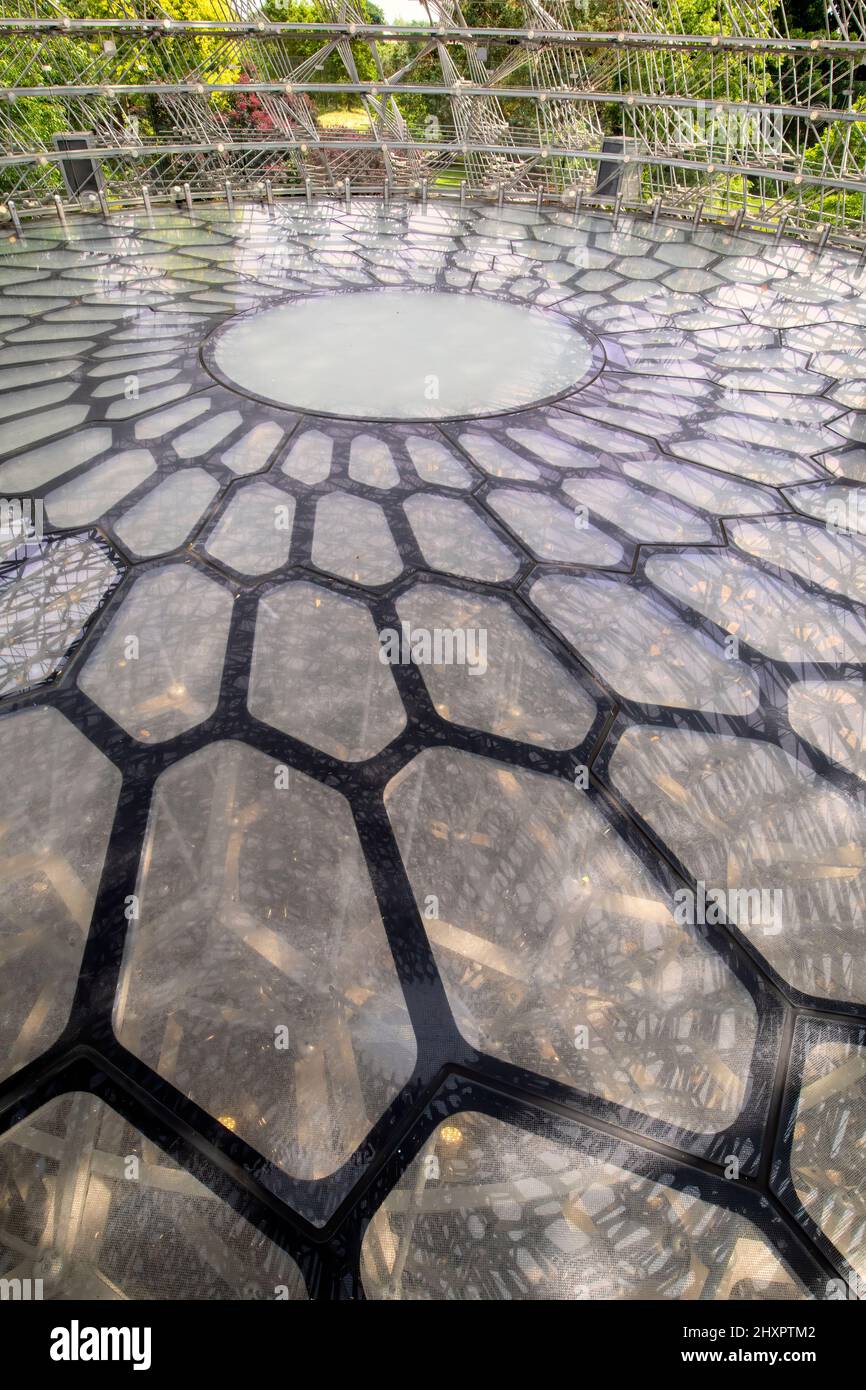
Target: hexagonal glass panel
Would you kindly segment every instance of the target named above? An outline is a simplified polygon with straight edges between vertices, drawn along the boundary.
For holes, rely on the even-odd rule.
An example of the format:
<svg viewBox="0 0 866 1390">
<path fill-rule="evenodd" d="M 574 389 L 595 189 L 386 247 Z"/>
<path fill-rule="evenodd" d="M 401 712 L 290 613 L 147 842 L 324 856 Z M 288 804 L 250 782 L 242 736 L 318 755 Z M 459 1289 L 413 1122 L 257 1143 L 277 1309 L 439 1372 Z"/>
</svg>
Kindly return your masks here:
<svg viewBox="0 0 866 1390">
<path fill-rule="evenodd" d="M 0 488 L 6 497 L 18 491 L 28 491 L 41 487 L 104 452 L 112 445 L 112 430 L 103 427 L 80 430 L 22 454 L 0 466 Z"/>
<path fill-rule="evenodd" d="M 866 536 L 866 488 L 838 483 L 801 486 L 786 490 L 786 494 L 797 510 L 826 523 L 829 531 L 836 535 L 851 535 Z"/>
<path fill-rule="evenodd" d="M 178 457 L 184 460 L 198 458 L 208 454 L 231 435 L 243 422 L 243 418 L 239 411 L 227 411 L 210 415 L 206 420 L 173 439 L 172 446 Z"/>
<path fill-rule="evenodd" d="M 466 467 L 451 450 L 439 441 L 418 435 L 413 435 L 405 439 L 405 445 L 417 474 L 424 482 L 463 489 L 471 486 L 475 480 Z"/>
<path fill-rule="evenodd" d="M 541 476 L 537 467 L 501 443 L 492 434 L 484 434 L 478 431 L 467 431 L 460 434 L 459 442 L 473 460 L 484 472 L 493 477 L 513 480 L 532 481 L 538 480 Z"/>
<path fill-rule="evenodd" d="M 563 442 L 550 432 L 536 428 L 510 427 L 506 430 L 507 435 L 545 464 L 554 468 L 567 469 L 586 466 L 581 450 Z"/>
<path fill-rule="evenodd" d="M 181 546 L 204 515 L 219 490 L 219 483 L 200 467 L 189 467 L 167 477 L 130 508 L 114 526 L 116 537 L 138 556 L 152 556 L 169 553 Z"/>
<path fill-rule="evenodd" d="M 45 500 L 46 514 L 51 526 L 64 527 L 80 526 L 96 521 L 155 472 L 156 464 L 149 450 L 128 450 L 115 455 L 95 465 L 82 475 L 51 492 Z"/>
<path fill-rule="evenodd" d="M 348 472 L 351 479 L 365 485 L 382 489 L 389 489 L 400 484 L 400 475 L 391 450 L 385 441 L 367 434 L 359 434 L 351 441 Z"/>
<path fill-rule="evenodd" d="M 559 433 L 578 442 L 578 448 L 573 451 L 574 466 L 583 468 L 597 466 L 599 454 L 605 452 L 618 456 L 637 457 L 657 452 L 650 441 L 635 434 L 630 434 L 563 410 L 547 412 L 545 417 L 548 424 Z"/>
<path fill-rule="evenodd" d="M 678 555 L 654 555 L 646 562 L 646 576 L 666 593 L 708 617 L 711 621 L 772 659 L 787 662 L 866 662 L 866 622 L 859 616 L 821 596 L 810 594 L 727 552 L 705 550 L 684 552 Z"/>
<path fill-rule="evenodd" d="M 689 505 L 720 516 L 761 514 L 773 509 L 774 503 L 773 495 L 757 487 L 703 469 L 659 457 L 648 462 L 643 460 L 627 461 L 623 464 L 623 470 L 627 476 L 668 493 Z"/>
<path fill-rule="evenodd" d="M 708 521 L 690 510 L 633 487 L 619 479 L 584 476 L 563 481 L 563 491 L 576 502 L 602 516 L 637 541 L 649 543 L 670 542 L 710 542 L 713 538 L 713 531 Z"/>
<path fill-rule="evenodd" d="M 445 719 L 504 737 L 554 748 L 570 748 L 583 741 L 595 718 L 595 704 L 506 602 L 436 585 L 417 585 L 397 601 L 397 613 L 409 630 L 399 633 L 401 653 L 407 643 L 438 712 Z"/>
<path fill-rule="evenodd" d="M 823 453 L 819 460 L 822 466 L 837 477 L 851 479 L 858 482 L 866 482 L 866 449 L 859 447 L 851 447 L 842 450 Z"/>
<path fill-rule="evenodd" d="M 866 1123 L 866 1048 L 850 1040 L 830 1039 L 818 1022 L 799 1020 L 798 1031 L 806 1030 L 808 1038 L 795 1113 L 792 1118 L 791 1179 L 796 1194 L 808 1215 L 849 1262 L 860 1279 L 866 1281 L 866 1172 L 863 1165 L 863 1134 Z"/>
<path fill-rule="evenodd" d="M 770 517 L 760 521 L 738 521 L 729 523 L 729 534 L 740 550 L 798 575 L 809 583 L 860 602 L 866 601 L 866 538 L 845 534 L 793 517 Z"/>
<path fill-rule="evenodd" d="M 136 440 L 147 440 L 163 438 L 190 421 L 199 417 L 210 409 L 211 403 L 209 398 L 197 397 L 149 416 L 136 423 L 134 431 Z"/>
<path fill-rule="evenodd" d="M 216 708 L 233 605 L 231 592 L 185 565 L 173 565 L 146 573 L 137 579 L 78 677 L 78 686 L 136 740 L 157 742 L 174 737 L 208 718 Z"/>
<path fill-rule="evenodd" d="M 570 577 L 556 575 L 539 578 L 529 591 L 532 601 L 570 644 L 619 695 L 636 702 L 743 715 L 758 708 L 759 693 L 756 679 L 742 662 L 727 659 L 723 647 L 692 627 L 671 610 L 632 585 L 596 576 Z"/>
<path fill-rule="evenodd" d="M 204 544 L 207 553 L 239 573 L 255 576 L 280 568 L 287 563 L 290 552 L 295 501 L 291 495 L 261 480 L 233 491 L 227 506 Z"/>
<path fill-rule="evenodd" d="M 0 720 L 0 763 L 5 771 L 0 786 L 0 931 L 4 951 L 0 968 L 0 1076 L 10 1074 L 40 1055 L 64 1030 L 72 1003 L 122 779 L 120 771 L 56 709 L 28 709 Z M 75 814 L 70 815 L 70 789 L 74 786 Z"/>
<path fill-rule="evenodd" d="M 858 848 L 866 836 L 866 813 L 852 799 L 773 744 L 730 736 L 636 726 L 623 733 L 610 762 L 610 774 L 613 784 L 707 892 L 723 893 L 722 910 L 785 981 L 806 994 L 849 1001 L 866 1000 L 866 875 Z M 720 920 L 714 905 L 706 905 L 707 921 Z"/>
<path fill-rule="evenodd" d="M 156 782 L 137 887 L 141 918 L 130 925 L 114 1019 L 122 1043 L 252 1146 L 296 1178 L 314 1179 L 328 1175 L 348 1159 L 412 1073 L 415 1060 L 414 1038 L 348 802 L 338 792 L 237 741 L 211 744 L 166 770 Z"/>
<path fill-rule="evenodd" d="M 274 422 L 265 421 L 258 424 L 244 434 L 220 456 L 220 462 L 237 474 L 244 475 L 264 469 L 284 437 L 285 432 L 282 427 Z"/>
<path fill-rule="evenodd" d="M 293 443 L 282 465 L 282 471 L 287 475 L 310 485 L 324 481 L 330 475 L 333 450 L 333 439 L 319 430 L 309 429 L 300 435 Z"/>
<path fill-rule="evenodd" d="M 704 1200 L 695 1185 L 678 1186 L 630 1171 L 626 1152 L 619 1163 L 610 1161 L 599 1137 L 581 1129 L 578 1149 L 550 1134 L 540 1120 L 530 1132 L 474 1112 L 461 1112 L 441 1123 L 381 1206 L 365 1233 L 362 1249 L 362 1283 L 368 1299 L 427 1300 L 792 1300 L 808 1298 L 807 1290 L 754 1223 L 730 1208 Z"/>
<path fill-rule="evenodd" d="M 119 580 L 122 571 L 103 542 L 91 538 L 74 536 L 28 542 L 16 548 L 7 563 L 0 565 L 0 696 L 21 692 L 50 678 L 60 669 L 70 648 L 79 640 L 87 623 Z"/>
<path fill-rule="evenodd" d="M 56 434 L 63 434 L 74 429 L 85 420 L 89 412 L 87 405 L 71 404 L 52 410 L 36 410 L 25 418 L 20 418 L 0 427 L 0 456 L 12 450 L 20 449 Z M 2 474 L 2 485 L 6 491 L 22 485 L 10 482 L 10 473 L 14 476 L 11 468 Z M 62 449 L 54 455 L 55 463 L 62 464 L 63 454 Z M 11 462 L 17 466 L 22 459 L 16 459 Z M 37 485 L 29 482 L 30 487 Z M 65 467 L 57 471 L 66 471 Z"/>
<path fill-rule="evenodd" d="M 591 524 L 586 517 L 546 495 L 536 491 L 496 488 L 488 496 L 488 504 L 540 559 L 559 562 L 610 566 L 618 563 L 625 557 L 618 542 Z"/>
<path fill-rule="evenodd" d="M 403 505 L 414 535 L 427 563 L 433 568 L 457 575 L 489 582 L 502 582 L 512 577 L 519 569 L 520 561 L 498 538 L 477 512 L 461 500 L 429 494 L 415 494 L 407 499 Z"/>
<path fill-rule="evenodd" d="M 470 1045 L 603 1099 L 699 1132 L 714 1132 L 732 1123 L 744 1103 L 757 1016 L 750 995 L 694 931 L 675 925 L 671 903 L 584 792 L 563 781 L 453 750 L 435 749 L 421 753 L 387 785 L 384 801 L 457 1023 Z M 431 894 L 436 900 L 436 917 L 426 910 Z"/>
<path fill-rule="evenodd" d="M 720 441 L 701 437 L 669 442 L 668 450 L 681 458 L 699 463 L 758 482 L 777 486 L 800 482 L 816 476 L 813 465 L 797 456 L 784 451 L 757 446 L 739 445 L 728 440 Z"/>
<path fill-rule="evenodd" d="M 259 602 L 248 697 L 249 710 L 255 717 L 341 760 L 358 761 L 374 756 L 406 727 L 406 715 L 389 666 L 381 660 L 377 627 L 365 604 L 301 581 L 271 591 Z"/>
<path fill-rule="evenodd" d="M 294 1260 L 95 1096 L 74 1091 L 49 1102 L 0 1137 L 0 1200 L 5 1214 L 0 1239 L 0 1264 L 9 1277 L 42 1281 L 42 1297 L 48 1300 L 116 1301 L 137 1300 L 306 1300 L 305 1284 Z"/>
<path fill-rule="evenodd" d="M 342 492 L 334 492 L 320 498 L 316 506 L 312 551 L 312 562 L 322 570 L 364 585 L 381 585 L 395 578 L 402 570 L 403 564 L 383 510 L 377 503 Z"/>
</svg>

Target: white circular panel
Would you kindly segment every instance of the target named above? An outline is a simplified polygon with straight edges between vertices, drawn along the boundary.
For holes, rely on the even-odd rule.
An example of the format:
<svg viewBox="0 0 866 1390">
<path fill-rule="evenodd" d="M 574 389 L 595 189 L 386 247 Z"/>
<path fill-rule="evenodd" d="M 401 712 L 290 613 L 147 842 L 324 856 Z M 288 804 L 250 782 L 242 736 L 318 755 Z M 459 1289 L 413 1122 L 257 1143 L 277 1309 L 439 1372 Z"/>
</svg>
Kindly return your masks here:
<svg viewBox="0 0 866 1390">
<path fill-rule="evenodd" d="M 314 413 L 366 419 L 425 420 L 493 414 L 547 400 L 583 382 L 593 365 L 593 340 L 558 316 L 477 295 L 428 291 L 376 290 L 303 299 L 239 319 L 216 333 L 205 355 L 213 373 L 225 384 L 270 402 Z"/>
</svg>

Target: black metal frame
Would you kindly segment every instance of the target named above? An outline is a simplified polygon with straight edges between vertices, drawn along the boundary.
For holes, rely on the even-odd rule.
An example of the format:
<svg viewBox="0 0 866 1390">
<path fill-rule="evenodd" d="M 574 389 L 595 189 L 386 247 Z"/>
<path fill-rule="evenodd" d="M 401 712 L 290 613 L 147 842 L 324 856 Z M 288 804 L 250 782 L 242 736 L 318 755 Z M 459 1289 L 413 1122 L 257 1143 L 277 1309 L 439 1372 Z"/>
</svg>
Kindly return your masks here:
<svg viewBox="0 0 866 1390">
<path fill-rule="evenodd" d="M 364 1298 L 359 1269 L 361 1238 L 376 1207 L 441 1120 L 471 1108 L 530 1129 L 542 1114 L 558 1138 L 579 1148 L 588 1130 L 639 1170 L 698 1187 L 710 1200 L 744 1213 L 766 1232 L 817 1297 L 846 1264 L 798 1207 L 789 1182 L 790 1126 L 806 1019 L 826 1033 L 866 1038 L 866 1006 L 811 998 L 790 989 L 734 926 L 696 928 L 754 999 L 759 1021 L 749 1097 L 736 1122 L 719 1134 L 691 1134 L 476 1052 L 457 1030 L 381 797 L 387 781 L 422 749 L 449 745 L 572 783 L 576 763 L 590 766 L 589 797 L 667 893 L 695 881 L 609 784 L 609 759 L 620 732 L 632 723 L 730 733 L 775 743 L 866 806 L 864 785 L 794 733 L 786 718 L 786 689 L 804 676 L 864 676 L 864 667 L 795 666 L 771 661 L 744 643 L 739 656 L 760 683 L 761 707 L 752 717 L 734 717 L 639 705 L 620 698 L 566 644 L 530 600 L 529 585 L 541 573 L 582 573 L 584 567 L 543 562 L 488 507 L 492 487 L 527 488 L 521 481 L 492 481 L 460 446 L 455 424 L 411 426 L 411 432 L 446 440 L 475 480 L 469 491 L 421 483 L 402 443 L 410 427 L 371 420 L 369 428 L 387 439 L 402 472 L 399 486 L 386 493 L 348 479 L 349 424 L 320 422 L 335 441 L 331 476 L 320 485 L 301 485 L 278 470 L 289 448 L 314 421 L 294 412 L 257 403 L 242 425 L 278 419 L 288 433 L 263 470 L 239 479 L 206 456 L 195 461 L 221 476 L 219 491 L 187 542 L 170 555 L 139 561 L 119 542 L 113 528 L 118 516 L 175 468 L 170 442 L 160 441 L 157 473 L 90 529 L 121 556 L 128 570 L 52 680 L 3 703 L 0 718 L 35 705 L 57 708 L 123 772 L 123 782 L 69 1022 L 50 1050 L 0 1085 L 0 1133 L 24 1119 L 53 1097 L 78 1088 L 99 1096 L 297 1260 L 314 1299 Z M 154 782 L 161 772 L 210 742 L 237 738 L 344 794 L 349 801 L 419 1049 L 413 1075 L 350 1158 L 328 1178 L 309 1183 L 289 1177 L 124 1048 L 113 1035 L 111 1017 L 126 932 L 124 901 L 133 892 Z M 399 626 L 394 602 L 412 584 L 438 584 L 504 598 L 547 650 L 596 703 L 597 715 L 585 739 L 574 749 L 555 752 L 457 726 L 438 716 L 417 668 L 392 668 L 409 721 L 404 732 L 366 763 L 343 763 L 259 721 L 246 710 L 246 694 L 258 599 L 292 577 L 310 579 L 335 593 L 364 598 L 378 628 Z M 180 561 L 236 594 L 217 710 L 183 735 L 149 747 L 132 738 L 75 685 L 79 668 L 98 642 L 137 576 Z M 374 590 L 323 573 L 310 560 L 316 500 L 338 490 L 373 500 L 383 508 L 406 565 L 399 578 Z M 400 504 L 415 493 L 463 498 L 520 563 L 505 584 L 485 584 L 429 570 Z M 286 567 L 253 582 L 205 555 L 216 515 L 246 485 L 264 479 L 296 500 L 291 554 Z M 595 515 L 592 524 L 621 542 L 625 558 L 619 565 L 590 568 L 651 593 L 694 628 L 719 640 L 722 630 L 653 587 L 643 574 L 648 556 L 693 547 L 637 544 L 614 525 Z M 245 398 L 212 381 L 196 359 L 199 329 L 181 325 L 192 369 L 192 398 L 208 396 L 239 410 Z M 535 465 L 552 494 L 565 476 L 506 436 L 510 450 Z M 471 425 L 497 434 L 513 421 L 531 423 L 540 406 Z M 116 449 L 133 442 L 135 418 L 112 422 Z M 616 361 L 616 339 L 611 338 L 602 380 L 628 369 Z M 701 513 L 711 522 L 717 547 L 729 544 L 724 517 Z M 734 1153 L 742 1164 L 739 1182 L 724 1180 L 720 1166 Z M 763 487 L 782 513 L 796 515 L 781 487 Z M 554 408 L 580 416 L 581 395 L 572 395 Z M 622 477 L 617 465 L 603 462 L 592 477 Z M 642 441 L 670 461 L 664 442 L 642 435 Z M 67 483 L 94 466 L 92 460 L 63 475 Z M 274 290 L 258 307 L 285 301 L 285 291 Z M 809 591 L 807 583 L 785 572 L 786 584 Z M 858 604 L 833 596 L 836 605 L 857 612 Z M 451 289 L 440 269 L 435 287 Z M 45 494 L 55 483 L 21 496 Z M 563 302 L 575 292 L 561 285 Z"/>
</svg>

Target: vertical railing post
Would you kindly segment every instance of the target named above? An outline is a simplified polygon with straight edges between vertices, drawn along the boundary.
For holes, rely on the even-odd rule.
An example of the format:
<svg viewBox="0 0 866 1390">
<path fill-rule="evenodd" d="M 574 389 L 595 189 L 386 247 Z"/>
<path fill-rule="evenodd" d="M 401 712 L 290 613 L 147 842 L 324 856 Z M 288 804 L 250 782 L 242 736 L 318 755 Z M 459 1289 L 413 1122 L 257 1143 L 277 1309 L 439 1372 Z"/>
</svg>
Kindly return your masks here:
<svg viewBox="0 0 866 1390">
<path fill-rule="evenodd" d="M 9 214 L 14 229 L 17 236 L 22 237 L 23 233 L 22 225 L 14 201 L 10 198 L 6 203 L 7 210 Z"/>
<path fill-rule="evenodd" d="M 64 232 L 68 237 L 68 226 L 61 198 L 58 194 L 55 194 L 53 199 L 56 211 Z"/>
</svg>

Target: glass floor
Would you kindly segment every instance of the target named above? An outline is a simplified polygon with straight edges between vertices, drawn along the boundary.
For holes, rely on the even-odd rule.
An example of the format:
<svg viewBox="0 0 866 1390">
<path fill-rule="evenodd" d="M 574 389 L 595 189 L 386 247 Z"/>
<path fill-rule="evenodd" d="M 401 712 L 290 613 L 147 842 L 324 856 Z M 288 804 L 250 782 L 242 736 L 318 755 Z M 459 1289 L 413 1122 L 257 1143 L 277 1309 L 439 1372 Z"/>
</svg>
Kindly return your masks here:
<svg viewBox="0 0 866 1390">
<path fill-rule="evenodd" d="M 32 223 L 0 252 L 0 1277 L 43 1279 L 46 1298 L 366 1299 L 831 1299 L 866 1291 L 866 300 L 866 262 L 846 252 L 705 228 L 520 207 L 384 206 L 355 203 L 157 212 Z"/>
</svg>

